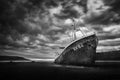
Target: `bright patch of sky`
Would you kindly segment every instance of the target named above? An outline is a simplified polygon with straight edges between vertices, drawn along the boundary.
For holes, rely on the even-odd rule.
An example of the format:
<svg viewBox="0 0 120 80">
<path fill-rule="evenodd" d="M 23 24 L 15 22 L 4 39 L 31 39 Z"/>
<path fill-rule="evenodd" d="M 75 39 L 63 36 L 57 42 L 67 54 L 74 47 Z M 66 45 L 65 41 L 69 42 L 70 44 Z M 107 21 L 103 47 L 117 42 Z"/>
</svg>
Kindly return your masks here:
<svg viewBox="0 0 120 80">
<path fill-rule="evenodd" d="M 54 14 L 59 14 L 63 8 L 60 4 L 58 7 L 54 7 L 49 9 L 49 12 L 51 16 L 54 16 Z"/>
</svg>

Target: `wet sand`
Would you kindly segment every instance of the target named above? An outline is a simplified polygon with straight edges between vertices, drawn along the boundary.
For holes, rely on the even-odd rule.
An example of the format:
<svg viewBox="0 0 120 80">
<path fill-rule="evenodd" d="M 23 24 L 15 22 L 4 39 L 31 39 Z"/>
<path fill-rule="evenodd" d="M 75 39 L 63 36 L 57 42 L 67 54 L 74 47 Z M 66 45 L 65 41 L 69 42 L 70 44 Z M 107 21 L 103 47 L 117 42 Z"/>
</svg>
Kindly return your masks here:
<svg viewBox="0 0 120 80">
<path fill-rule="evenodd" d="M 26 80 L 30 79 L 37 80 L 46 80 L 44 79 L 49 80 L 85 80 L 83 79 L 88 80 L 120 80 L 120 62 L 112 63 L 105 62 L 107 63 L 101 62 L 102 63 L 98 62 L 100 61 L 96 62 L 96 66 L 71 66 L 59 65 L 55 64 L 52 62 L 47 61 L 44 61 L 40 62 L 0 62 L 0 77 L 4 79 L 4 80 L 8 79 L 17 80 L 21 80 L 26 79 Z"/>
</svg>

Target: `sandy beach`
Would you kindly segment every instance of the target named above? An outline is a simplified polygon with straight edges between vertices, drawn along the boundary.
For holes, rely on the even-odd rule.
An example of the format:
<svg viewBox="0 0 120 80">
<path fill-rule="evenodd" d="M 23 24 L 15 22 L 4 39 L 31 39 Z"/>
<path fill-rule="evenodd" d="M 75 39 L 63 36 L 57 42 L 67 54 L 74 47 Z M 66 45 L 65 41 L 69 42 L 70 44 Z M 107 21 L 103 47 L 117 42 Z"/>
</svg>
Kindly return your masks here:
<svg viewBox="0 0 120 80">
<path fill-rule="evenodd" d="M 54 62 L 43 61 L 41 62 L 3 62 L 5 63 L 0 62 L 0 74 L 1 78 L 6 79 L 6 78 L 14 80 L 16 80 L 21 79 L 19 80 L 26 79 L 35 79 L 33 80 L 37 79 L 44 80 L 44 79 L 49 80 L 47 79 L 56 80 L 85 80 L 83 79 L 90 80 L 88 79 L 97 80 L 119 80 L 120 78 L 120 62 L 116 63 L 115 62 L 113 67 L 111 64 L 113 63 L 109 64 L 106 64 L 105 62 L 106 66 L 100 65 L 102 63 L 104 64 L 103 62 L 99 63 L 101 62 L 96 62 L 97 65 L 95 66 L 75 66 L 59 65 L 52 63 Z"/>
</svg>

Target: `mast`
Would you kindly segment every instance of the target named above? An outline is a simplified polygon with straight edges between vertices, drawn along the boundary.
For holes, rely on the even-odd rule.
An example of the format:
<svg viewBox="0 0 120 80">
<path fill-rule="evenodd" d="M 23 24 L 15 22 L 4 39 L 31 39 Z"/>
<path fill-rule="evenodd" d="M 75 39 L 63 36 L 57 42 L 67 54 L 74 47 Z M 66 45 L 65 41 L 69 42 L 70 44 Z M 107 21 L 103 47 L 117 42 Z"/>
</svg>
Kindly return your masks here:
<svg viewBox="0 0 120 80">
<path fill-rule="evenodd" d="M 73 23 L 73 33 L 74 35 L 73 36 L 75 41 L 77 39 L 76 35 L 75 31 L 76 33 L 75 29 L 76 31 L 76 26 L 75 21 L 72 17 Z"/>
<path fill-rule="evenodd" d="M 77 39 L 76 34 L 76 27 L 77 25 L 74 18 L 71 18 L 73 22 L 73 36 L 75 41 Z M 86 35 L 80 28 L 80 30 L 83 35 L 83 36 L 87 36 Z"/>
</svg>

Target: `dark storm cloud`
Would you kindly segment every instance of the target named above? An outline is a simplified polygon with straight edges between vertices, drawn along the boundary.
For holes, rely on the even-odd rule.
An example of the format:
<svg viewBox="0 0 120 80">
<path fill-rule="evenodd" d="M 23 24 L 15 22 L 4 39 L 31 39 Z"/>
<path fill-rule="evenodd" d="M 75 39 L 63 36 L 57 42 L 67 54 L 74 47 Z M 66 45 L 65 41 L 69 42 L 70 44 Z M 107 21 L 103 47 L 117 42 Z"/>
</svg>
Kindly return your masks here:
<svg viewBox="0 0 120 80">
<path fill-rule="evenodd" d="M 102 32 L 103 33 L 98 33 L 98 35 L 97 35 L 100 41 L 101 40 L 112 39 L 119 38 L 120 36 L 120 34 L 114 34 Z"/>
<path fill-rule="evenodd" d="M 120 44 L 120 38 L 115 38 L 113 39 L 108 39 L 99 41 L 99 46 L 119 46 Z"/>
<path fill-rule="evenodd" d="M 73 22 L 70 17 L 74 17 L 76 20 L 76 22 L 80 20 L 81 20 L 87 25 L 84 27 L 88 27 L 94 29 L 99 39 L 99 44 L 97 49 L 98 51 L 107 50 L 119 49 L 120 47 L 120 28 L 119 24 L 120 20 L 120 1 L 118 0 L 0 0 L 0 37 L 3 39 L 0 39 L 0 43 L 5 42 L 11 42 L 10 44 L 16 43 L 22 45 L 28 45 L 30 46 L 40 48 L 36 52 L 31 50 L 27 53 L 26 54 L 27 56 L 30 52 L 31 54 L 29 55 L 35 55 L 39 57 L 37 58 L 41 57 L 40 53 L 42 53 L 51 54 L 47 57 L 54 55 L 53 53 L 55 53 L 51 47 L 56 48 L 56 46 L 62 45 L 62 46 L 68 43 L 68 45 L 72 36 L 72 30 L 71 24 L 73 24 Z M 81 37 L 81 34 L 78 33 L 77 37 Z M 7 34 L 8 35 L 3 35 L 1 34 L 2 32 Z M 24 51 L 23 53 L 19 53 L 21 55 L 25 55 Z M 18 53 L 14 52 L 14 54 L 18 54 Z M 115 25 L 110 25 L 113 24 Z M 91 26 L 86 26 L 89 25 Z M 66 33 L 68 32 L 69 34 Z"/>
<path fill-rule="evenodd" d="M 108 31 L 107 32 L 106 27 L 107 26 L 112 27 L 105 24 L 111 24 L 117 22 L 119 22 L 119 6 L 118 4 L 120 1 L 116 0 L 110 0 L 112 1 L 104 0 L 27 0 L 24 2 L 25 1 L 18 2 L 13 4 L 13 3 L 10 4 L 11 8 L 9 9 L 5 8 L 7 12 L 8 11 L 10 10 L 10 15 L 7 15 L 9 12 L 5 14 L 6 18 L 1 16 L 6 25 L 4 26 L 10 26 L 4 28 L 0 31 L 4 31 L 9 32 L 15 31 L 22 34 L 42 34 L 45 38 L 46 36 L 49 37 L 51 39 L 55 40 L 54 38 L 56 37 L 53 37 L 60 34 L 63 35 L 69 28 L 70 30 L 69 25 L 64 24 L 67 23 L 69 24 L 72 23 L 71 17 L 73 17 L 79 20 L 83 19 L 84 23 L 88 24 L 103 25 L 101 24 L 107 25 L 99 27 L 101 26 L 90 27 L 93 28 L 98 34 L 98 36 L 100 40 L 103 39 L 107 39 L 107 38 L 111 39 L 119 37 L 119 33 L 118 26 L 115 26 L 114 30 L 112 32 L 111 29 Z M 51 28 L 55 25 L 56 29 Z M 8 31 L 7 30 L 7 29 L 13 29 Z M 59 36 L 57 36 L 57 39 L 59 39 Z M 12 25 L 13 23 L 14 25 L 14 26 Z M 3 1 L 5 0 L 1 0 Z M 21 0 L 17 0 L 19 1 Z M 3 12 L 4 14 L 4 11 Z M 16 30 L 13 30 L 14 29 Z"/>
<path fill-rule="evenodd" d="M 103 0 L 106 6 L 107 5 L 113 7 L 109 10 L 113 11 L 117 11 L 120 10 L 120 4 L 119 6 L 120 2 L 119 0 Z"/>
<path fill-rule="evenodd" d="M 81 15 L 75 10 L 70 9 L 66 9 L 62 11 L 61 10 L 61 15 L 54 14 L 56 15 L 54 16 L 60 19 L 64 19 L 71 18 L 72 17 L 77 18 Z"/>
<path fill-rule="evenodd" d="M 108 24 L 119 23 L 120 21 L 120 4 L 119 6 L 120 2 L 119 0 L 109 0 L 111 1 L 107 0 L 88 0 L 88 5 L 87 3 L 88 7 L 88 10 L 86 18 L 85 16 L 86 19 L 84 20 L 88 23 L 93 24 Z"/>
</svg>

